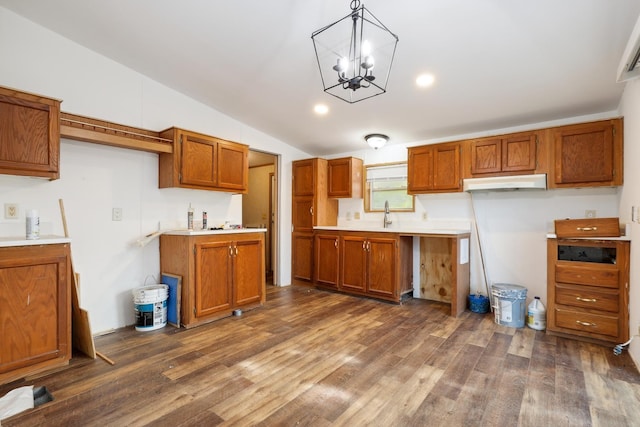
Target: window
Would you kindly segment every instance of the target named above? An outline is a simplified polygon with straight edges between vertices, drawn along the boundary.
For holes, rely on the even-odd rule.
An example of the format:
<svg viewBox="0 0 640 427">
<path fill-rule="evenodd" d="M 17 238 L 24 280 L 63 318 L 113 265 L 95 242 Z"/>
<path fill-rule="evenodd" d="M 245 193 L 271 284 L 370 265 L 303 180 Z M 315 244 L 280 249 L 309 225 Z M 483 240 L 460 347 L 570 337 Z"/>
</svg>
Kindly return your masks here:
<svg viewBox="0 0 640 427">
<path fill-rule="evenodd" d="M 365 166 L 365 212 L 380 212 L 384 211 L 385 201 L 389 202 L 390 211 L 410 212 L 414 212 L 414 196 L 407 193 L 407 162 L 395 163 L 372 165 Z"/>
</svg>

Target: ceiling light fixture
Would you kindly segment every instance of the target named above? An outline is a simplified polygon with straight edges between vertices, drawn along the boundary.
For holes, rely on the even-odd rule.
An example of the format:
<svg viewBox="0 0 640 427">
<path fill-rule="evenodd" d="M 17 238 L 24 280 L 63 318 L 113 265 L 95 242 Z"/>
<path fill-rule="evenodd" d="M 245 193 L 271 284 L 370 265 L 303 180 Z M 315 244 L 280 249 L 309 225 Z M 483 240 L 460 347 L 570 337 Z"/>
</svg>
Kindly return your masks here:
<svg viewBox="0 0 640 427">
<path fill-rule="evenodd" d="M 354 103 L 386 92 L 386 88 L 398 41 L 398 37 L 394 34 L 376 18 L 357 0 L 351 0 L 351 13 L 339 20 L 312 33 L 312 38 L 323 85 L 324 91 L 349 103 Z"/>
<path fill-rule="evenodd" d="M 369 146 L 375 149 L 381 148 L 382 147 L 388 142 L 389 138 L 387 135 L 381 134 L 369 134 L 364 137 Z"/>
</svg>

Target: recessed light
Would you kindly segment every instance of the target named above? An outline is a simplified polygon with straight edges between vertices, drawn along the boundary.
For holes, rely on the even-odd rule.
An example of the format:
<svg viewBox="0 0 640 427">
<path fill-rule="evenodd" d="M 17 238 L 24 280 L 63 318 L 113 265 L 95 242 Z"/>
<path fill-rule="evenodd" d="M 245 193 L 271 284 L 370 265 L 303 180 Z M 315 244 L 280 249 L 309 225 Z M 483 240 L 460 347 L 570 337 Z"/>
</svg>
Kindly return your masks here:
<svg viewBox="0 0 640 427">
<path fill-rule="evenodd" d="M 432 74 L 423 74 L 419 75 L 416 79 L 416 84 L 420 87 L 424 88 L 433 85 L 435 78 Z"/>
<path fill-rule="evenodd" d="M 319 115 L 324 115 L 328 113 L 329 109 L 327 105 L 323 104 L 316 104 L 314 107 L 314 112 Z"/>
</svg>

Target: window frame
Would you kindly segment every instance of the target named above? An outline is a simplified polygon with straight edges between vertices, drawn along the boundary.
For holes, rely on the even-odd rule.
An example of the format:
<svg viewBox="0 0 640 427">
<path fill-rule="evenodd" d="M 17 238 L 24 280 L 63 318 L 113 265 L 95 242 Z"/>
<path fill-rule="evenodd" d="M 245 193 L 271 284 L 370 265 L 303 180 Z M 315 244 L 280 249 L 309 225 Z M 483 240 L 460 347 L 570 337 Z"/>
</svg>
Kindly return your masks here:
<svg viewBox="0 0 640 427">
<path fill-rule="evenodd" d="M 371 209 L 371 193 L 370 182 L 368 178 L 368 174 L 369 168 L 377 168 L 392 167 L 398 165 L 407 165 L 408 161 L 400 161 L 398 162 L 394 162 L 374 164 L 364 165 L 363 182 L 364 180 L 364 211 L 368 213 L 371 212 L 384 212 L 384 208 L 378 209 Z M 389 212 L 415 212 L 415 195 L 408 193 L 408 181 L 405 190 L 407 190 L 407 194 L 411 199 L 411 208 L 399 208 L 390 206 Z"/>
</svg>

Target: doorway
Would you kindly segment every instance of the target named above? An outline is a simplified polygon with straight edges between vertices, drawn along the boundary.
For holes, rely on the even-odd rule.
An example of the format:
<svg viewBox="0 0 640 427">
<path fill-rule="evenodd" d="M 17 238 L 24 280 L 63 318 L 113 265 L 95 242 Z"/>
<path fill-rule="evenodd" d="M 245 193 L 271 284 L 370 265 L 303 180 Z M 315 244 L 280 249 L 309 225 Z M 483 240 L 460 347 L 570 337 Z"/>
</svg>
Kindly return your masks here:
<svg viewBox="0 0 640 427">
<path fill-rule="evenodd" d="M 278 285 L 278 232 L 277 228 L 278 220 L 278 156 L 274 154 L 251 149 L 249 149 L 249 188 L 248 193 L 243 195 L 242 206 L 243 225 L 248 228 L 266 228 L 265 243 L 265 273 L 267 285 Z"/>
</svg>

